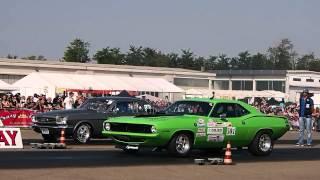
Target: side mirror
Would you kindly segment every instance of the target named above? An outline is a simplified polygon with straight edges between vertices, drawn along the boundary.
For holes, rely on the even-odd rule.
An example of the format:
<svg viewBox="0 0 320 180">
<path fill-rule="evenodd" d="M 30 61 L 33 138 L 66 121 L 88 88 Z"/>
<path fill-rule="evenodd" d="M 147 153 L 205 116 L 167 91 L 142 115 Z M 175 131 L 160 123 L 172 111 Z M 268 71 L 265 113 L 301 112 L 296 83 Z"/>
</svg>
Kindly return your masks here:
<svg viewBox="0 0 320 180">
<path fill-rule="evenodd" d="M 224 113 L 222 114 L 220 114 L 220 119 L 225 120 L 226 120 L 226 114 Z"/>
</svg>

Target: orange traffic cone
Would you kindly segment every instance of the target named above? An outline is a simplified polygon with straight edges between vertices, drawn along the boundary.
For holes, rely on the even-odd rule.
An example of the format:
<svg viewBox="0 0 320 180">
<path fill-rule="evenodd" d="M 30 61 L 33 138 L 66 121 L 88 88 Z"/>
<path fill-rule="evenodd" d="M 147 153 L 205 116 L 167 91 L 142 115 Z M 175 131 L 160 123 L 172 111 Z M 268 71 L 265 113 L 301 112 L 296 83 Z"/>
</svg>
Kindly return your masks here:
<svg viewBox="0 0 320 180">
<path fill-rule="evenodd" d="M 62 128 L 61 130 L 60 143 L 61 144 L 65 144 L 65 129 Z"/>
<path fill-rule="evenodd" d="M 231 165 L 232 164 L 232 160 L 231 145 L 229 140 L 228 142 L 225 153 L 224 162 L 225 165 Z"/>
</svg>

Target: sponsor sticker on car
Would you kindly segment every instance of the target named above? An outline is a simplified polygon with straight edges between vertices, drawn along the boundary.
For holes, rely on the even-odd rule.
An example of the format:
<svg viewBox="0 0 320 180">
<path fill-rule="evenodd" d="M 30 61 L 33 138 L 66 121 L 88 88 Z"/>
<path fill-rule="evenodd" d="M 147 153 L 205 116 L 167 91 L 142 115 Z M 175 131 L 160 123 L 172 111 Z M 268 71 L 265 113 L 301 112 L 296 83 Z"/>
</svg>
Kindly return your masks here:
<svg viewBox="0 0 320 180">
<path fill-rule="evenodd" d="M 207 134 L 222 135 L 223 133 L 223 128 L 207 128 Z"/>
<path fill-rule="evenodd" d="M 198 119 L 197 122 L 197 127 L 204 127 L 205 125 L 205 120 L 203 119 Z"/>
<path fill-rule="evenodd" d="M 224 135 L 208 135 L 207 137 L 207 141 L 210 142 L 223 142 L 224 140 Z"/>
<path fill-rule="evenodd" d="M 229 136 L 237 135 L 236 134 L 236 127 L 227 127 L 226 135 Z"/>
<path fill-rule="evenodd" d="M 196 133 L 196 137 L 205 137 L 206 135 L 206 133 Z"/>
<path fill-rule="evenodd" d="M 198 133 L 205 133 L 206 131 L 207 130 L 203 127 L 199 128 L 197 130 Z"/>
<path fill-rule="evenodd" d="M 216 127 L 217 123 L 212 120 L 209 120 L 207 124 L 207 127 Z"/>
</svg>

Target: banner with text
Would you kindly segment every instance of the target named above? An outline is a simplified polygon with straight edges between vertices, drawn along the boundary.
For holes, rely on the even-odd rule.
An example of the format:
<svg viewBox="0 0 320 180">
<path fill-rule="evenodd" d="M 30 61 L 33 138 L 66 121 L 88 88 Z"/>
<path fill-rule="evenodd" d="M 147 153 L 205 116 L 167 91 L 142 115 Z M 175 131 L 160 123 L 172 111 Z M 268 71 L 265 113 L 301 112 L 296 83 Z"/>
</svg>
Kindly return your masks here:
<svg viewBox="0 0 320 180">
<path fill-rule="evenodd" d="M 22 138 L 20 129 L 18 128 L 0 128 L 0 149 L 4 149 L 23 148 Z"/>
<path fill-rule="evenodd" d="M 34 111 L 25 109 L 15 110 L 9 110 L 4 109 L 0 110 L 0 126 L 13 127 L 30 127 L 32 124 L 32 120 L 31 118 L 33 114 L 34 116 Z"/>
</svg>

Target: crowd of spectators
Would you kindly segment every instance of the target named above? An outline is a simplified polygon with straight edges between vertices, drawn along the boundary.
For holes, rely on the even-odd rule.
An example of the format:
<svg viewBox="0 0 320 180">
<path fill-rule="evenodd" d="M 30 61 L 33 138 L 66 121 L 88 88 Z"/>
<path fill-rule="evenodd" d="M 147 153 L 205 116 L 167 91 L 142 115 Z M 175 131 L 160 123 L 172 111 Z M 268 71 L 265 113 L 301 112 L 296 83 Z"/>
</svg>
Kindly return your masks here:
<svg viewBox="0 0 320 180">
<path fill-rule="evenodd" d="M 254 106 L 262 112 L 266 114 L 274 115 L 285 116 L 288 118 L 290 126 L 291 126 L 291 130 L 298 130 L 299 128 L 299 105 L 295 103 L 287 103 L 281 102 L 277 103 L 269 104 L 266 99 L 262 99 L 261 101 L 257 102 L 254 103 Z M 312 116 L 313 122 L 313 130 L 320 130 L 320 124 L 319 126 L 320 120 L 320 108 L 316 107 L 314 112 Z"/>
<path fill-rule="evenodd" d="M 21 96 L 20 93 L 15 94 L 10 93 L 6 94 L 0 94 L 0 109 L 22 109 L 20 108 L 30 109 L 39 112 L 45 112 L 54 110 L 69 109 L 78 107 L 85 101 L 86 97 L 79 93 L 75 97 L 73 93 L 69 93 L 68 95 L 58 95 L 54 98 L 46 97 L 46 95 L 40 94 L 41 95 L 35 94 L 32 96 Z M 292 130 L 296 130 L 299 129 L 299 105 L 295 103 L 287 104 L 283 102 L 275 103 L 270 104 L 266 99 L 261 99 L 260 101 L 256 101 L 253 105 L 255 107 L 265 114 L 284 116 L 288 118 Z M 159 111 L 163 110 L 170 105 L 168 98 L 162 99 L 158 98 L 154 100 L 147 99 L 143 99 L 145 100 Z M 320 130 L 320 110 L 318 106 L 312 116 L 313 118 L 313 130 Z"/>
<path fill-rule="evenodd" d="M 4 94 L 0 95 L 0 109 L 20 109 L 24 108 L 34 110 L 38 112 L 45 112 L 53 110 L 58 110 L 65 109 L 66 101 L 65 103 L 66 96 L 62 95 L 58 95 L 54 98 L 46 97 L 46 95 L 40 94 L 41 95 L 35 94 L 32 96 L 21 96 L 20 93 L 15 94 L 9 93 L 8 94 Z M 80 93 L 79 95 L 74 98 L 74 102 L 73 104 L 74 108 L 78 107 L 79 106 L 83 103 L 85 99 L 83 95 Z"/>
<path fill-rule="evenodd" d="M 58 95 L 54 98 L 48 97 L 43 94 L 35 94 L 32 96 L 21 96 L 20 93 L 13 94 L 11 93 L 4 94 L 0 94 L 0 109 L 23 109 L 23 108 L 37 111 L 38 112 L 45 112 L 55 110 L 70 109 L 79 107 L 85 100 L 86 98 L 81 92 L 74 96 L 74 93 L 71 92 L 66 95 Z M 167 98 L 163 100 L 164 99 L 157 98 L 156 100 L 144 99 L 159 111 L 164 109 L 170 105 L 170 103 Z"/>
</svg>

